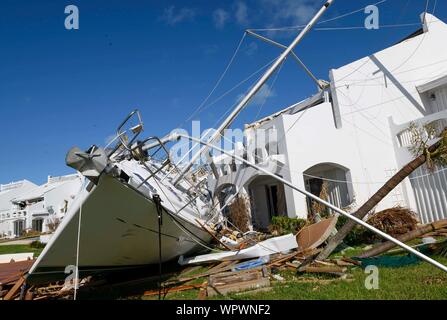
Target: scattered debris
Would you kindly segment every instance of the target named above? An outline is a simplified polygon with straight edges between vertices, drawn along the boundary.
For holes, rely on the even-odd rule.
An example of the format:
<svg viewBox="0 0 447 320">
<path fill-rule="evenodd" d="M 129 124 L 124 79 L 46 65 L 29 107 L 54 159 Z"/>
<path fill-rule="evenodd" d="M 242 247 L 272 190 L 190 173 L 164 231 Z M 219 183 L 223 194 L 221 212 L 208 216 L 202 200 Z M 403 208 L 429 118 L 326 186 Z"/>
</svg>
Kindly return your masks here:
<svg viewBox="0 0 447 320">
<path fill-rule="evenodd" d="M 272 275 L 272 277 L 273 279 L 281 282 L 286 281 L 284 280 L 286 279 L 281 276 L 277 274 L 276 274 Z"/>
<path fill-rule="evenodd" d="M 306 266 L 302 271 L 302 272 L 311 273 L 325 273 L 339 275 L 344 275 L 347 270 L 347 268 L 346 267 L 332 266 L 313 266 L 309 265 L 311 266 Z"/>
<path fill-rule="evenodd" d="M 170 293 L 174 293 L 191 290 L 192 289 L 200 289 L 206 287 L 206 285 L 202 284 L 193 284 L 189 285 L 185 285 L 171 288 L 162 288 L 161 290 L 161 294 L 165 296 L 166 294 Z M 147 291 L 142 295 L 147 296 L 151 296 L 158 295 L 160 294 L 160 290 L 154 290 L 150 291 Z"/>
<path fill-rule="evenodd" d="M 184 260 L 182 256 L 178 262 L 182 265 L 203 263 L 216 261 L 233 260 L 242 260 L 256 258 L 270 255 L 276 253 L 286 252 L 298 247 L 294 234 L 290 234 L 285 236 L 272 238 L 256 244 L 251 247 L 237 251 L 208 254 L 191 258 Z"/>
<path fill-rule="evenodd" d="M 22 286 L 25 282 L 25 278 L 22 276 L 14 285 L 8 292 L 4 297 L 3 300 L 13 300 L 14 297 L 19 294 L 19 291 Z"/>
</svg>

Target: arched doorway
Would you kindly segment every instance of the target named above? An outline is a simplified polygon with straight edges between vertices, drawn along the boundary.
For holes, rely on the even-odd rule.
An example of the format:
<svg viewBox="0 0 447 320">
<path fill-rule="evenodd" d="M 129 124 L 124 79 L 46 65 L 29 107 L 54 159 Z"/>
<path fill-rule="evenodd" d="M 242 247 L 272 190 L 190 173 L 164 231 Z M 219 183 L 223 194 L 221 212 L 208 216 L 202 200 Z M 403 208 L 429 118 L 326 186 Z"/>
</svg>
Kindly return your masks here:
<svg viewBox="0 0 447 320">
<path fill-rule="evenodd" d="M 253 223 L 254 228 L 258 230 L 267 230 L 273 217 L 278 216 L 287 216 L 287 209 L 284 185 L 273 178 L 269 176 L 260 175 L 253 179 L 248 186 L 249 193 L 251 201 L 251 207 Z"/>
<path fill-rule="evenodd" d="M 319 197 L 340 208 L 345 208 L 349 206 L 353 203 L 354 198 L 352 185 L 351 174 L 349 169 L 341 165 L 333 163 L 322 163 L 311 167 L 304 172 L 303 176 L 306 190 Z M 308 198 L 307 199 L 308 214 L 312 216 L 317 213 L 324 215 L 332 212 L 332 210 L 318 206 L 315 202 Z M 323 212 L 314 212 L 316 211 L 325 211 Z"/>
</svg>

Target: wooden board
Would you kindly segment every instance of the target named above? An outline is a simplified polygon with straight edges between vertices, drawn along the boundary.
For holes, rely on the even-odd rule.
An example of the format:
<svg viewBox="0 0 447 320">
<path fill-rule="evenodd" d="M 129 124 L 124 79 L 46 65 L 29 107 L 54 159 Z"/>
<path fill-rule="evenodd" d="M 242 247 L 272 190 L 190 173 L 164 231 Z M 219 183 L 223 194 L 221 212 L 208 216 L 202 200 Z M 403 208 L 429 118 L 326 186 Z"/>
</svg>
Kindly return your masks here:
<svg viewBox="0 0 447 320">
<path fill-rule="evenodd" d="M 319 222 L 303 228 L 300 231 L 296 236 L 299 250 L 315 249 L 328 239 L 328 238 L 334 229 L 337 222 L 337 218 L 336 216 L 323 220 Z"/>
<path fill-rule="evenodd" d="M 187 285 L 169 288 L 164 288 L 161 290 L 161 294 L 164 295 L 169 293 L 173 293 L 191 290 L 194 289 L 198 289 L 203 288 L 204 285 L 202 284 L 195 284 L 193 285 Z M 144 294 L 144 296 L 150 296 L 157 295 L 160 293 L 159 290 L 154 290 L 150 291 L 146 291 Z"/>
<path fill-rule="evenodd" d="M 347 271 L 347 268 L 345 267 L 333 266 L 317 266 L 319 267 L 311 266 L 307 266 L 301 270 L 304 272 L 313 273 L 330 273 L 339 274 L 343 273 Z"/>
<path fill-rule="evenodd" d="M 25 278 L 23 277 L 17 281 L 11 289 L 6 295 L 4 298 L 5 301 L 10 300 L 12 300 L 16 294 L 17 294 L 21 287 L 25 282 Z"/>
<path fill-rule="evenodd" d="M 218 295 L 225 295 L 227 294 L 256 289 L 268 287 L 270 286 L 270 280 L 263 270 L 258 270 L 254 272 L 248 272 L 227 274 L 210 276 L 209 283 L 207 289 L 207 293 L 208 297 L 212 297 Z"/>
</svg>

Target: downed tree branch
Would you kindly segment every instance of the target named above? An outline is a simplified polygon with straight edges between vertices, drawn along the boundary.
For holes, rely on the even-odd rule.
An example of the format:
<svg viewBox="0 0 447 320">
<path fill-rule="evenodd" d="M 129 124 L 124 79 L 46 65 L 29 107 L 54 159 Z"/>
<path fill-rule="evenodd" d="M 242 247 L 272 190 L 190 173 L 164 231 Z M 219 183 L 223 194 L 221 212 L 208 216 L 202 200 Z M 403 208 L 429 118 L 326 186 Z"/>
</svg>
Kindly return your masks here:
<svg viewBox="0 0 447 320">
<path fill-rule="evenodd" d="M 407 242 L 415 239 L 423 235 L 443 228 L 447 226 L 447 219 L 443 220 L 440 220 L 431 224 L 425 225 L 415 230 L 402 235 L 396 238 L 402 242 Z M 389 242 L 382 243 L 363 253 L 358 257 L 363 258 L 367 258 L 376 256 L 388 251 L 396 246 L 393 242 L 387 241 Z"/>
</svg>

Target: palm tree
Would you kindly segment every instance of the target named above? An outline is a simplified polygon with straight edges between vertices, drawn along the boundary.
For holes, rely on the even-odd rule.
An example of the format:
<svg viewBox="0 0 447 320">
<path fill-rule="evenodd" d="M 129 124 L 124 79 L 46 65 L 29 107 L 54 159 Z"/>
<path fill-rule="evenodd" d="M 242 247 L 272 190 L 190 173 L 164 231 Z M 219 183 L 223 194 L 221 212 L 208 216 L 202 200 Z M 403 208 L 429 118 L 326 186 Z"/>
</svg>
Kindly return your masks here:
<svg viewBox="0 0 447 320">
<path fill-rule="evenodd" d="M 412 135 L 412 146 L 408 149 L 415 155 L 415 159 L 410 162 L 392 177 L 365 203 L 353 214 L 357 218 L 362 219 L 377 206 L 382 199 L 383 199 L 406 178 L 418 168 L 425 163 L 431 171 L 437 165 L 447 165 L 447 127 L 438 135 L 434 126 L 430 124 L 422 126 L 418 126 L 412 122 L 409 128 Z M 321 253 L 316 258 L 316 260 L 323 260 L 327 258 L 345 238 L 357 223 L 349 219 L 340 229 L 335 236 L 330 239 L 327 245 Z M 429 142 L 438 136 L 439 140 L 429 147 Z"/>
</svg>

